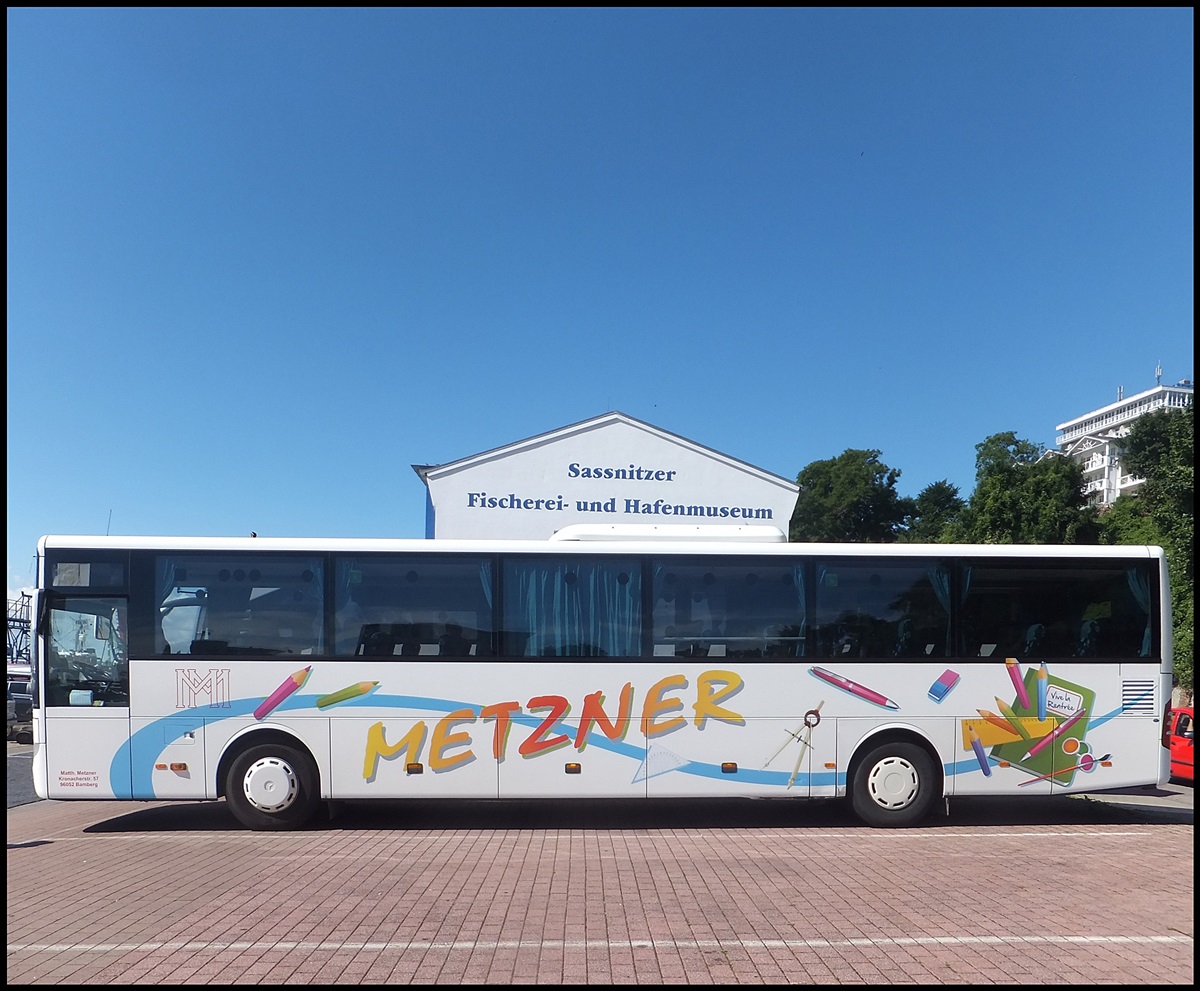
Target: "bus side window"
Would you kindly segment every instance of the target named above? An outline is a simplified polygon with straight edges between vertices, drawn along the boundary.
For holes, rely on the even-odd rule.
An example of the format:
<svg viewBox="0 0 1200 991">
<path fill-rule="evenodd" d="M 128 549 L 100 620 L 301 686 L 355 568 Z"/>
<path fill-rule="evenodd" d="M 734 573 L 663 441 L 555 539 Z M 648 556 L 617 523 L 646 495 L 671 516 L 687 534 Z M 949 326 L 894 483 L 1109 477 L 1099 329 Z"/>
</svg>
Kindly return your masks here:
<svg viewBox="0 0 1200 991">
<path fill-rule="evenodd" d="M 339 656 L 440 656 L 453 657 L 486 656 L 493 654 L 492 590 L 494 583 L 492 560 L 480 555 L 433 555 L 418 553 L 400 555 L 342 555 L 334 559 L 335 653 Z M 373 633 L 389 634 L 389 642 L 380 637 L 371 643 Z"/>
<path fill-rule="evenodd" d="M 511 656 L 523 656 L 556 657 L 600 656 L 636 657 L 641 655 L 641 565 L 635 558 L 593 556 L 581 555 L 510 557 L 503 565 L 503 651 Z"/>
<path fill-rule="evenodd" d="M 909 658 L 935 655 L 944 656 L 949 620 L 950 570 L 945 563 L 935 559 L 905 561 L 867 558 L 819 560 L 814 602 L 819 654 L 824 657 Z"/>
</svg>

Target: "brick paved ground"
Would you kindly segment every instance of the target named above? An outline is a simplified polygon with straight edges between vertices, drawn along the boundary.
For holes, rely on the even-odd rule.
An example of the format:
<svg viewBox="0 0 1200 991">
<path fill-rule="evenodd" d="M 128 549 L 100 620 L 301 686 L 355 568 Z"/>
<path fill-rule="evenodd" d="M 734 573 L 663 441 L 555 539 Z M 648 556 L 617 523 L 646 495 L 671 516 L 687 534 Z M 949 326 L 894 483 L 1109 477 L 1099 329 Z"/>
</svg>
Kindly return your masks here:
<svg viewBox="0 0 1200 991">
<path fill-rule="evenodd" d="M 418 803 L 350 811 L 305 833 L 252 833 L 236 827 L 222 804 L 36 802 L 8 810 L 8 981 L 19 984 L 283 983 L 700 984 L 1193 984 L 1193 834 L 1191 820 L 1148 821 L 1118 809 L 1065 799 L 1042 815 L 1017 814 L 932 820 L 928 827 L 896 831 L 867 830 L 832 806 L 783 807 L 771 803 L 579 804 Z"/>
</svg>

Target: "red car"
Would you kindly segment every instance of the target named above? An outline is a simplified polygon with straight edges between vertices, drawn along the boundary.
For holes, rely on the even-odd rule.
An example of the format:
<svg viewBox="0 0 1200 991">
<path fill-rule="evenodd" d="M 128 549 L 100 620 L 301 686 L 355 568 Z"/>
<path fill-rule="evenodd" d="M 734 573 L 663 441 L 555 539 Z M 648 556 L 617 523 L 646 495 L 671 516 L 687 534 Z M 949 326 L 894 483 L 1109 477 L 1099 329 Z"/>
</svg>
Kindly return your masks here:
<svg viewBox="0 0 1200 991">
<path fill-rule="evenodd" d="M 1168 727 L 1170 755 L 1170 768 L 1171 778 L 1189 781 L 1194 781 L 1194 725 L 1193 706 L 1173 708 L 1170 713 Z"/>
</svg>

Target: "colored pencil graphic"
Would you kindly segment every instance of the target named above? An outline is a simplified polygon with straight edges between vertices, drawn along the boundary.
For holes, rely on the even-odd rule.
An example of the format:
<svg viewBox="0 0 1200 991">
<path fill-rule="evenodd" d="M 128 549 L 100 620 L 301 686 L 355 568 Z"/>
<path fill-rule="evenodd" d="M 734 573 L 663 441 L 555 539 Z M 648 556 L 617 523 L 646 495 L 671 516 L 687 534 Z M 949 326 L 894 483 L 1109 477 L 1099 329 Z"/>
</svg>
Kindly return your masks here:
<svg viewBox="0 0 1200 991">
<path fill-rule="evenodd" d="M 1013 724 L 988 710 L 977 709 L 977 711 L 985 720 L 1006 732 L 1019 737 L 1019 732 Z"/>
<path fill-rule="evenodd" d="M 1014 658 L 1006 658 L 1005 664 L 1016 691 L 1017 695 L 1017 699 L 1023 709 L 1030 709 L 1030 700 L 1024 682 L 1018 661 Z"/>
<path fill-rule="evenodd" d="M 1026 760 L 1040 752 L 1060 737 L 1086 714 L 1086 706 L 1073 714 L 1055 728 L 1050 734 L 1033 744 L 1025 756 Z"/>
<path fill-rule="evenodd" d="M 261 720 L 304 684 L 312 670 L 311 664 L 303 669 L 293 673 L 255 709 L 253 714 L 256 720 Z"/>
<path fill-rule="evenodd" d="M 1020 736 L 1027 741 L 1032 739 L 1031 735 L 1020 718 L 1015 713 L 1011 707 L 998 697 L 994 697 L 997 704 L 1005 718 L 1010 721 L 1013 727 Z"/>
<path fill-rule="evenodd" d="M 1037 673 L 1037 708 L 1039 720 L 1045 720 L 1047 712 L 1048 680 L 1048 670 L 1045 662 L 1043 661 Z"/>
<path fill-rule="evenodd" d="M 990 777 L 992 773 L 988 759 L 978 735 L 973 728 L 969 728 L 970 743 L 981 769 L 986 777 Z"/>
<path fill-rule="evenodd" d="M 320 710 L 354 698 L 360 697 L 367 694 L 378 685 L 379 681 L 367 681 L 354 684 L 330 694 L 322 696 L 316 700 L 316 705 Z"/>
<path fill-rule="evenodd" d="M 1004 729 L 985 719 L 962 719 L 962 747 L 967 748 L 970 743 L 967 733 L 969 728 L 973 728 L 979 737 L 982 745 L 986 748 L 1011 744 L 1019 746 L 1024 742 L 1015 731 Z"/>
<path fill-rule="evenodd" d="M 899 709 L 900 705 L 885 696 L 866 687 L 820 667 L 814 667 L 809 670 L 813 675 L 831 684 L 860 698 L 889 709 Z"/>
</svg>

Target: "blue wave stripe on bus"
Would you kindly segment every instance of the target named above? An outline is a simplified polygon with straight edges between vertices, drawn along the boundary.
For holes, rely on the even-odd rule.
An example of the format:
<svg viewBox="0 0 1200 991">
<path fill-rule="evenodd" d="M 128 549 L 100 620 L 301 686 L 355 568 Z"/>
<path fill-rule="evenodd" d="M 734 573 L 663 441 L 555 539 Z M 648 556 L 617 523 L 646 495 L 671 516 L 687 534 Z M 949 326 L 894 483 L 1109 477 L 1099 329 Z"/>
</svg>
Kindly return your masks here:
<svg viewBox="0 0 1200 991">
<path fill-rule="evenodd" d="M 164 746 L 171 741 L 165 732 L 175 721 L 210 724 L 251 715 L 262 699 L 256 698 L 234 700 L 217 711 L 208 706 L 199 706 L 158 719 L 132 734 L 128 742 L 118 749 L 110 766 L 110 786 L 116 798 L 155 799 L 152 770 Z M 340 703 L 337 709 L 391 707 L 445 713 L 467 708 L 478 718 L 484 707 L 473 703 L 428 697 L 396 695 L 370 695 Z M 589 734 L 586 745 L 642 762 L 648 757 L 648 748 L 609 739 L 602 734 Z M 786 787 L 791 772 L 738 768 L 738 782 Z M 689 761 L 670 772 L 716 779 L 730 779 L 717 764 Z M 318 718 L 329 718 L 314 707 L 319 695 L 292 695 L 273 712 L 306 710 Z M 821 787 L 843 783 L 844 776 L 835 771 L 796 775 L 796 783 Z M 1151 690 L 1133 700 L 1088 721 L 1089 727 L 1100 726 L 1152 695 Z M 948 777 L 982 772 L 975 758 L 942 765 Z M 511 716 L 513 723 L 528 726 L 540 726 L 543 718 L 522 713 Z"/>
</svg>

